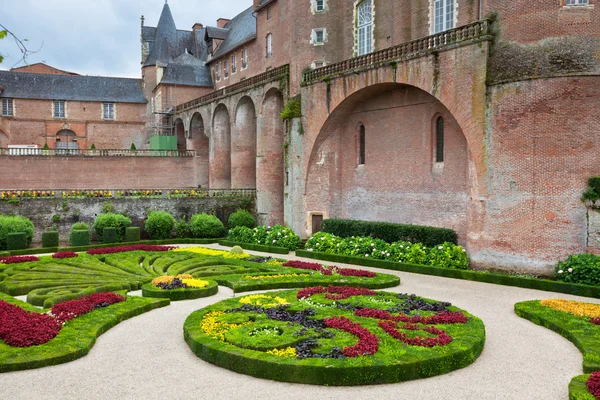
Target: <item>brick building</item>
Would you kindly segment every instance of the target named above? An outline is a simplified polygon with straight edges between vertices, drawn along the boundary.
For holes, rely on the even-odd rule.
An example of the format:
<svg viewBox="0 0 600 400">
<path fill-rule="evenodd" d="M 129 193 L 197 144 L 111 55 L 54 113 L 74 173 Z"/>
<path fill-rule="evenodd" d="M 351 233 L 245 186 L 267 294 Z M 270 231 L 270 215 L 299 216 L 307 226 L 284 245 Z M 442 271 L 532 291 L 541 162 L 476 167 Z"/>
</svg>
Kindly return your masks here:
<svg viewBox="0 0 600 400">
<path fill-rule="evenodd" d="M 456 228 L 475 265 L 548 273 L 555 262 L 571 254 L 595 249 L 593 215 L 580 198 L 589 177 L 600 175 L 600 88 L 600 6 L 596 0 L 426 0 L 389 1 L 383 0 L 315 0 L 300 2 L 285 0 L 258 0 L 231 20 L 219 19 L 213 27 L 197 23 L 189 30 L 178 30 L 167 4 L 156 27 L 142 26 L 142 80 L 148 118 L 145 143 L 153 143 L 151 137 L 173 137 L 178 149 L 194 150 L 196 157 L 187 161 L 198 185 L 219 189 L 257 188 L 257 207 L 262 223 L 286 223 L 303 236 L 309 236 L 322 218 L 333 217 L 391 221 Z M 301 102 L 302 116 L 281 120 L 280 113 L 294 99 Z M 176 183 L 178 174 L 164 178 Z"/>
</svg>

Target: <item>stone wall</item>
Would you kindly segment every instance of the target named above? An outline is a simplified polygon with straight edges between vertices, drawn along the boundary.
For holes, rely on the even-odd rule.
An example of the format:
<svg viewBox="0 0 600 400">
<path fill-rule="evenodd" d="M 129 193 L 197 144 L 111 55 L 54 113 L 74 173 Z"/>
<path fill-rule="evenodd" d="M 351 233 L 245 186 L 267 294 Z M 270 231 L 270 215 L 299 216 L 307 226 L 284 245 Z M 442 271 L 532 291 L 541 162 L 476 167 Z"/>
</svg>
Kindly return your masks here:
<svg viewBox="0 0 600 400">
<path fill-rule="evenodd" d="M 197 199 L 170 199 L 166 198 L 152 199 L 136 199 L 126 198 L 105 200 L 93 198 L 79 199 L 46 199 L 22 200 L 17 204 L 12 204 L 4 201 L 0 201 L 0 215 L 17 215 L 24 216 L 32 220 L 36 228 L 34 242 L 41 240 L 41 234 L 55 224 L 59 228 L 61 240 L 67 240 L 71 226 L 77 221 L 92 223 L 97 215 L 101 213 L 104 205 L 109 203 L 113 205 L 115 212 L 124 214 L 131 218 L 133 226 L 141 226 L 143 231 L 144 221 L 149 213 L 154 210 L 166 211 L 170 213 L 177 219 L 184 217 L 188 220 L 193 214 L 205 212 L 216 215 L 225 222 L 231 213 L 240 208 L 253 210 L 254 204 L 254 199 L 241 197 L 212 197 Z M 60 218 L 59 222 L 54 222 L 55 218 Z"/>
</svg>

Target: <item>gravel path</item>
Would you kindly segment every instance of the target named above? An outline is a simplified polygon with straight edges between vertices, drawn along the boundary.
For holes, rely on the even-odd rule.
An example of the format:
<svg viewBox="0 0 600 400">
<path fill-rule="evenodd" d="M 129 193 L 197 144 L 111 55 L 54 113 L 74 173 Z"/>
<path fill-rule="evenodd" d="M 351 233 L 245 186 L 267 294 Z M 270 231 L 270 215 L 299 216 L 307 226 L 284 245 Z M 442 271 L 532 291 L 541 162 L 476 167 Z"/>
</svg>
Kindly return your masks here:
<svg viewBox="0 0 600 400">
<path fill-rule="evenodd" d="M 310 396 L 317 399 L 462 399 L 508 399 L 547 400 L 568 398 L 568 384 L 571 378 L 582 373 L 582 356 L 570 342 L 551 331 L 520 318 L 513 312 L 514 303 L 521 301 L 557 297 L 599 303 L 598 300 L 511 287 L 360 267 L 364 269 L 399 275 L 402 280 L 401 286 L 387 290 L 395 292 L 412 293 L 439 300 L 448 301 L 481 318 L 485 323 L 487 338 L 484 351 L 477 361 L 468 367 L 442 376 L 396 384 L 358 387 L 324 387 L 276 382 L 254 378 L 214 366 L 199 359 L 190 351 L 183 339 L 182 327 L 187 315 L 198 309 L 234 295 L 230 289 L 220 287 L 218 295 L 209 298 L 182 302 L 173 302 L 171 306 L 150 312 L 119 324 L 100 337 L 88 356 L 67 364 L 35 370 L 0 374 L 0 399 L 161 399 L 306 399 Z"/>
</svg>

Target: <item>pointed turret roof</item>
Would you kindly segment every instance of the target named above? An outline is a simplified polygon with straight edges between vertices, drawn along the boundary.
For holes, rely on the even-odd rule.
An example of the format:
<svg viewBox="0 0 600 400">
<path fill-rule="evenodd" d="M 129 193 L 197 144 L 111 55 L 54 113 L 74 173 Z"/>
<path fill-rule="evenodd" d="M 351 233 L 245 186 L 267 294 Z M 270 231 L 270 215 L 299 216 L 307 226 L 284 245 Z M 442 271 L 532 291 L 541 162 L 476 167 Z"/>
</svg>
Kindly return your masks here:
<svg viewBox="0 0 600 400">
<path fill-rule="evenodd" d="M 177 51 L 178 37 L 178 33 L 169 5 L 165 3 L 157 26 L 155 32 L 155 36 L 154 45 L 151 52 L 147 58 L 144 66 L 156 65 L 157 62 L 166 64 L 173 60 L 178 54 L 172 54 Z"/>
</svg>

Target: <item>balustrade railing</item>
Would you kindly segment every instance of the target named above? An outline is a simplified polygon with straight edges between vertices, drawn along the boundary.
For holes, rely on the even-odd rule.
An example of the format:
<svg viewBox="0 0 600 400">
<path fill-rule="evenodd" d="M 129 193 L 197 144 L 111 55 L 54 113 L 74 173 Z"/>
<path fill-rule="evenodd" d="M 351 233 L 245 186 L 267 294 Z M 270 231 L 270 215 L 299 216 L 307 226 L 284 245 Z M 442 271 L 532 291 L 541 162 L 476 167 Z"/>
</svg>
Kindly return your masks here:
<svg viewBox="0 0 600 400">
<path fill-rule="evenodd" d="M 100 150 L 78 149 L 50 149 L 14 148 L 0 148 L 0 156 L 57 156 L 80 157 L 196 157 L 196 151 L 192 150 L 124 150 L 114 149 Z"/>
<path fill-rule="evenodd" d="M 485 19 L 474 23 L 408 42 L 378 51 L 312 70 L 308 71 L 303 74 L 303 83 L 308 84 L 328 77 L 379 64 L 380 63 L 404 59 L 413 56 L 424 55 L 431 51 L 440 50 L 486 36 L 490 34 L 491 21 Z"/>
<path fill-rule="evenodd" d="M 181 105 L 177 106 L 176 111 L 179 113 L 200 105 L 205 104 L 234 93 L 251 87 L 259 84 L 266 83 L 283 78 L 289 74 L 289 65 L 285 65 L 270 70 L 241 81 L 237 83 L 223 88 L 206 95 L 190 101 Z"/>
</svg>

